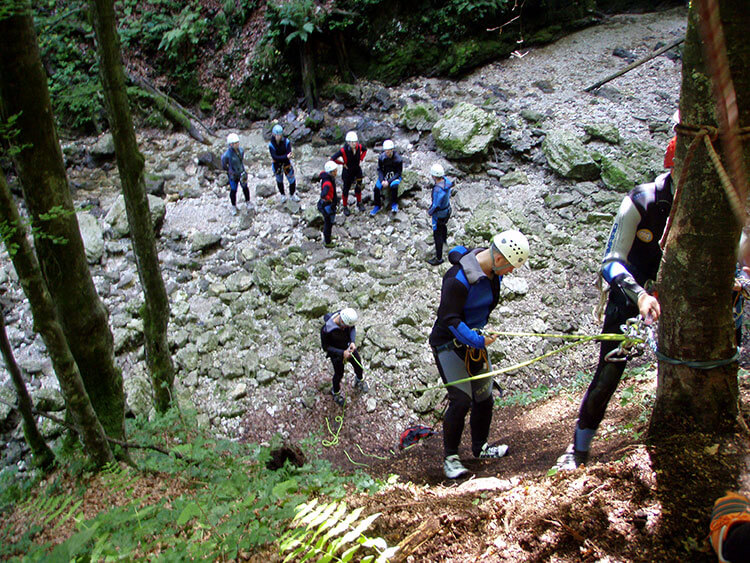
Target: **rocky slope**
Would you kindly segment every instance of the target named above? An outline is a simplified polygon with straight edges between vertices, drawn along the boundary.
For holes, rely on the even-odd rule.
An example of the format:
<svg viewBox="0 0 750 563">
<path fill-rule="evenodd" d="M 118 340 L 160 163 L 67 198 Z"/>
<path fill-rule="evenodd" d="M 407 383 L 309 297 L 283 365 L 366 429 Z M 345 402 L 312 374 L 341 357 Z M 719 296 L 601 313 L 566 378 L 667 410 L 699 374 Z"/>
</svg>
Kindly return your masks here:
<svg viewBox="0 0 750 563">
<path fill-rule="evenodd" d="M 680 58 L 660 56 L 603 87 L 596 95 L 582 92 L 586 86 L 628 63 L 623 57 L 640 57 L 685 34 L 686 9 L 679 8 L 660 13 L 616 16 L 543 48 L 519 52 L 508 60 L 488 65 L 457 82 L 423 78 L 389 89 L 366 83 L 310 115 L 292 111 L 281 120 L 295 142 L 295 162 L 302 202 L 279 204 L 266 146 L 269 123 L 257 123 L 240 133 L 252 194 L 252 208 L 231 215 L 225 174 L 211 166 L 223 150 L 226 131 L 218 131 L 210 150 L 179 133 L 141 131 L 139 137 L 157 199 L 165 203 L 158 246 L 172 306 L 170 337 L 178 370 L 176 389 L 182 406 L 194 405 L 217 433 L 239 439 L 267 441 L 276 433 L 295 439 L 325 431 L 325 423 L 339 412 L 328 395 L 331 367 L 319 349 L 321 314 L 348 304 L 359 310 L 358 338 L 372 388 L 368 396 L 356 396 L 347 381 L 347 423 L 367 431 L 361 443 L 372 450 L 395 442 L 401 429 L 415 422 L 434 420 L 444 392 L 416 393 L 417 389 L 436 384 L 438 377 L 426 342 L 438 302 L 441 277 L 448 264 L 433 268 L 424 261 L 432 252 L 426 184 L 429 165 L 437 159 L 457 181 L 448 244 L 481 245 L 496 228 L 519 227 L 531 238 L 531 262 L 504 280 L 504 298 L 491 320 L 491 328 L 511 331 L 595 333 L 599 328 L 590 313 L 598 297 L 594 284 L 604 239 L 624 189 L 658 172 L 661 153 L 670 136 L 670 117 L 679 103 Z M 132 412 L 148 415 L 149 401 L 138 307 L 142 298 L 131 247 L 116 219 L 117 173 L 106 139 L 82 139 L 64 144 L 69 176 L 86 219 L 94 280 L 107 306 Z M 398 215 L 340 214 L 334 227 L 335 249 L 323 248 L 316 204 L 318 185 L 312 180 L 348 129 L 356 129 L 372 149 L 365 161 L 366 195 L 371 194 L 380 142 L 392 137 L 411 172 Z M 63 408 L 41 338 L 32 331 L 30 313 L 7 256 L 3 253 L 0 281 L 13 305 L 6 321 L 12 345 L 40 408 Z M 472 158 L 444 158 L 446 141 L 431 133 L 432 119 L 446 119 L 461 101 L 492 117 L 494 136 Z M 568 383 L 581 371 L 590 372 L 596 353 L 590 345 L 534 364 L 498 379 L 507 392 Z M 518 337 L 499 340 L 490 354 L 495 366 L 508 366 L 557 348 L 560 341 Z M 5 441 L 5 462 L 15 461 L 24 447 L 18 420 L 0 405 Z M 574 174 L 557 164 L 556 154 L 574 144 L 589 171 Z M 7 373 L 0 368 L 1 397 L 13 397 Z M 460 138 L 461 123 L 439 125 Z M 415 107 L 422 107 L 427 118 L 414 120 Z M 49 436 L 57 431 L 44 423 Z"/>
</svg>

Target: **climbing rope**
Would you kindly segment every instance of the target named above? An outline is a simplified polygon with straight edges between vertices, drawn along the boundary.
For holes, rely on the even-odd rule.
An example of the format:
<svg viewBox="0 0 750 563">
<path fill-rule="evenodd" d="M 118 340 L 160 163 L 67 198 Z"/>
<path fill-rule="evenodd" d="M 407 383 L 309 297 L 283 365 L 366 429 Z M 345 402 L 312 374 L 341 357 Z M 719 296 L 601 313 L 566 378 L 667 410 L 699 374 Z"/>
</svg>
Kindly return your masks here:
<svg viewBox="0 0 750 563">
<path fill-rule="evenodd" d="M 716 0 L 697 0 L 700 26 L 706 53 L 706 61 L 711 75 L 716 101 L 719 127 L 704 125 L 695 126 L 683 124 L 676 125 L 675 130 L 678 135 L 690 136 L 694 137 L 690 144 L 674 194 L 673 204 L 659 245 L 664 250 L 692 158 L 698 145 L 703 141 L 709 157 L 716 170 L 731 207 L 740 224 L 745 224 L 747 217 L 745 206 L 745 201 L 748 189 L 747 177 L 745 171 L 741 141 L 750 135 L 750 127 L 740 127 L 736 95 L 729 68 L 725 41 Z M 724 168 L 713 144 L 720 136 L 722 145 L 734 182 Z"/>
<path fill-rule="evenodd" d="M 331 427 L 328 417 L 325 418 L 327 429 L 331 437 L 330 441 L 325 439 L 321 440 L 321 444 L 325 447 L 332 447 L 338 445 L 339 441 L 339 437 L 343 426 L 345 410 L 345 405 L 343 411 L 342 409 L 342 414 L 335 417 L 334 421 L 335 420 L 339 425 L 336 431 L 334 433 Z"/>
</svg>

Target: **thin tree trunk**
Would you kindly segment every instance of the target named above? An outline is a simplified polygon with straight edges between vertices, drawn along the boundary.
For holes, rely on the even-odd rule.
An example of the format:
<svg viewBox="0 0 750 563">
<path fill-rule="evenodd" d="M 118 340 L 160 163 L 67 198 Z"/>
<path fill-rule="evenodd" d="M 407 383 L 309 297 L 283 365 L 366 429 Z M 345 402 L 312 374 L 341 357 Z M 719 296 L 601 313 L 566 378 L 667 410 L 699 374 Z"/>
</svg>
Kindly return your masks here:
<svg viewBox="0 0 750 563">
<path fill-rule="evenodd" d="M 0 174 L 0 218 L 12 229 L 8 234 L 5 243 L 32 311 L 34 322 L 34 329 L 41 334 L 54 368 L 69 411 L 80 431 L 87 453 L 96 464 L 100 466 L 114 460 L 105 432 L 94 410 L 86 390 L 77 365 L 57 317 L 55 307 L 43 277 L 40 266 L 31 247 L 3 174 Z M 23 407 L 22 393 L 19 391 L 19 406 Z M 28 399 L 28 410 L 30 414 L 31 404 Z M 18 384 L 14 381 L 18 390 Z"/>
<path fill-rule="evenodd" d="M 315 108 L 316 102 L 316 90 L 314 64 L 312 58 L 312 49 L 309 41 L 305 41 L 300 47 L 300 55 L 301 71 L 304 93 L 308 110 L 311 111 Z"/>
<path fill-rule="evenodd" d="M 115 365 L 112 334 L 108 324 L 107 312 L 97 294 L 88 267 L 68 184 L 51 108 L 46 75 L 41 64 L 29 0 L 14 0 L 0 20 L 0 95 L 5 116 L 17 115 L 18 143 L 22 148 L 15 157 L 19 178 L 34 229 L 35 247 L 49 291 L 53 298 L 60 322 L 96 412 L 108 436 L 119 438 L 124 436 L 124 397 L 121 372 Z M 41 219 L 52 211 L 58 210 L 50 220 Z"/>
<path fill-rule="evenodd" d="M 34 461 L 38 466 L 46 470 L 54 464 L 54 455 L 41 434 L 38 428 L 32 411 L 33 407 L 32 401 L 25 384 L 19 367 L 16 362 L 7 336 L 4 319 L 5 313 L 0 309 L 0 350 L 14 385 L 18 399 L 18 408 L 23 420 L 23 430 L 26 441 L 31 449 Z"/>
<path fill-rule="evenodd" d="M 108 110 L 129 225 L 140 279 L 144 294 L 145 305 L 143 309 L 146 355 L 151 377 L 156 409 L 160 412 L 165 412 L 171 404 L 174 369 L 168 343 L 169 302 L 161 274 L 144 179 L 144 159 L 138 148 L 132 121 L 125 85 L 125 80 L 112 0 L 89 0 L 93 12 L 103 87 Z"/>
<path fill-rule="evenodd" d="M 702 142 L 688 167 L 684 166 L 687 147 L 694 138 L 679 134 L 674 176 L 687 175 L 681 198 L 667 244 L 660 271 L 659 295 L 662 311 L 659 326 L 659 348 L 667 357 L 682 360 L 724 360 L 735 355 L 734 329 L 730 296 L 736 264 L 736 252 L 741 226 L 734 217 L 716 171 Z M 659 365 L 657 395 L 649 431 L 652 437 L 695 431 L 715 433 L 730 432 L 736 429 L 738 387 L 736 362 L 708 369 L 696 369 L 683 365 L 674 365 L 661 361 Z M 680 111 L 682 124 L 717 126 L 716 105 L 698 28 L 698 12 L 693 1 L 689 14 L 689 22 L 684 51 Z M 719 0 L 719 7 L 726 40 L 730 69 L 736 92 L 741 126 L 750 126 L 750 44 L 746 39 L 747 25 L 750 20 L 750 4 L 745 0 Z M 750 162 L 750 153 L 745 146 L 744 163 Z M 714 144 L 721 155 L 720 143 Z"/>
</svg>

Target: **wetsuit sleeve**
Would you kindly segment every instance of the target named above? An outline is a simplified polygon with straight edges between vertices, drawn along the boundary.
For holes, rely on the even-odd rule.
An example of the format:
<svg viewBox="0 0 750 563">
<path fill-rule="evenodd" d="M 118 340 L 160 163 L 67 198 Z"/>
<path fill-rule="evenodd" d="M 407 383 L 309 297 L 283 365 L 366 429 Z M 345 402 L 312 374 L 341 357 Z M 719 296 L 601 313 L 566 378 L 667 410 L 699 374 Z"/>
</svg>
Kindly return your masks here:
<svg viewBox="0 0 750 563">
<path fill-rule="evenodd" d="M 361 150 L 360 157 L 360 161 L 361 163 L 364 159 L 367 153 L 367 148 L 360 144 L 360 152 Z"/>
<path fill-rule="evenodd" d="M 428 215 L 433 215 L 437 208 L 439 203 L 438 199 L 438 189 L 436 185 L 432 189 L 432 200 L 430 208 L 428 210 Z"/>
<path fill-rule="evenodd" d="M 269 142 L 269 151 L 271 156 L 274 161 L 274 162 L 278 162 L 284 159 L 285 156 L 279 154 L 275 146 L 272 142 Z"/>
<path fill-rule="evenodd" d="M 225 171 L 229 171 L 229 165 L 230 167 L 229 161 L 229 157 L 228 152 L 224 152 L 221 158 L 221 161 L 222 167 Z"/>
<path fill-rule="evenodd" d="M 349 338 L 349 342 L 351 343 L 355 343 L 356 341 L 356 329 L 355 327 L 351 327 L 350 329 Z"/>
<path fill-rule="evenodd" d="M 338 164 L 342 165 L 346 164 L 346 159 L 344 153 L 344 149 L 340 149 L 332 155 L 330 159 L 331 160 L 332 160 Z"/>
<path fill-rule="evenodd" d="M 463 344 L 475 348 L 484 348 L 484 338 L 467 326 L 463 320 L 462 315 L 468 293 L 468 289 L 459 281 L 452 277 L 444 279 L 441 294 L 441 299 L 438 311 L 438 315 L 443 325 L 447 327 L 457 340 Z"/>
<path fill-rule="evenodd" d="M 378 179 L 381 183 L 382 182 L 384 178 L 384 164 L 383 166 L 384 161 L 383 158 L 379 158 L 378 161 L 377 171 L 378 173 Z"/>
<path fill-rule="evenodd" d="M 635 239 L 636 230 L 641 218 L 640 214 L 630 198 L 626 196 L 622 202 L 610 233 L 601 270 L 602 276 L 611 286 L 615 285 L 621 288 L 633 303 L 637 303 L 639 297 L 645 290 L 636 281 L 627 266 L 627 258 Z"/>
</svg>

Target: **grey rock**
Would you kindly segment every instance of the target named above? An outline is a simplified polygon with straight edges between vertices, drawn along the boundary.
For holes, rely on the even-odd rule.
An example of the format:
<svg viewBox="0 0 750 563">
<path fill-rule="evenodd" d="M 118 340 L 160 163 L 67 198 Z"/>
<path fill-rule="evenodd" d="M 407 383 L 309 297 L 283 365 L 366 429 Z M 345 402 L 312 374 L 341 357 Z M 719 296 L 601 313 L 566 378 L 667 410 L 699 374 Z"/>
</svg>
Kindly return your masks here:
<svg viewBox="0 0 750 563">
<path fill-rule="evenodd" d="M 418 103 L 420 104 L 409 105 L 405 106 L 401 111 L 399 118 L 399 122 L 404 128 L 420 131 L 430 131 L 439 118 L 437 111 L 430 104 Z"/>
<path fill-rule="evenodd" d="M 554 131 L 547 135 L 543 143 L 543 151 L 551 168 L 560 175 L 567 178 L 583 180 L 595 180 L 599 175 L 599 167 L 582 143 L 573 133 L 566 131 Z"/>
<path fill-rule="evenodd" d="M 103 220 L 110 225 L 115 236 L 120 237 L 124 237 L 129 236 L 129 226 L 125 206 L 124 197 L 120 194 Z M 150 211 L 152 224 L 156 233 L 158 234 L 163 224 L 166 213 L 166 206 L 163 200 L 158 197 L 149 194 L 147 197 Z"/>
<path fill-rule="evenodd" d="M 222 239 L 221 235 L 217 233 L 212 233 L 197 231 L 190 237 L 191 241 L 191 247 L 193 251 L 204 252 L 219 245 Z"/>
<path fill-rule="evenodd" d="M 246 291 L 252 287 L 253 281 L 253 276 L 246 272 L 242 271 L 230 275 L 226 280 L 226 286 L 229 291 L 236 292 L 242 292 Z"/>
<path fill-rule="evenodd" d="M 316 319 L 322 317 L 329 309 L 331 305 L 328 300 L 315 294 L 305 293 L 296 303 L 294 309 L 295 313 L 310 319 Z"/>
<path fill-rule="evenodd" d="M 616 145 L 620 143 L 622 139 L 619 131 L 616 126 L 610 123 L 594 123 L 585 125 L 584 129 L 591 139 L 603 141 L 612 144 Z"/>
<path fill-rule="evenodd" d="M 79 226 L 79 228 L 83 242 L 88 264 L 95 264 L 100 262 L 104 254 L 105 245 L 103 232 L 96 218 L 88 212 L 79 212 L 76 213 Z"/>
<path fill-rule="evenodd" d="M 438 147 L 448 158 L 465 159 L 485 155 L 492 143 L 496 140 L 501 128 L 501 122 L 496 116 L 476 106 L 464 102 L 460 102 L 446 113 L 432 128 L 432 133 Z"/>
<path fill-rule="evenodd" d="M 148 416 L 153 407 L 153 403 L 151 386 L 148 377 L 144 372 L 139 369 L 132 371 L 130 375 L 123 380 L 123 387 L 125 392 L 127 404 L 133 414 L 137 416 Z"/>
<path fill-rule="evenodd" d="M 497 200 L 493 198 L 479 204 L 470 218 L 464 226 L 465 231 L 468 236 L 484 241 L 489 241 L 497 232 L 508 229 L 515 228 L 513 222 L 503 209 L 499 209 Z"/>
<path fill-rule="evenodd" d="M 115 149 L 112 133 L 105 133 L 91 146 L 89 148 L 89 152 L 91 156 L 98 160 L 109 160 L 115 158 Z"/>
<path fill-rule="evenodd" d="M 44 411 L 55 412 L 65 410 L 65 401 L 60 391 L 57 389 L 49 387 L 41 387 L 30 394 L 35 408 Z"/>
<path fill-rule="evenodd" d="M 266 384 L 272 382 L 276 378 L 277 374 L 267 369 L 261 369 L 257 371 L 256 380 L 261 384 Z"/>
<path fill-rule="evenodd" d="M 236 401 L 247 396 L 247 383 L 238 383 L 230 393 L 230 398 Z"/>
</svg>

